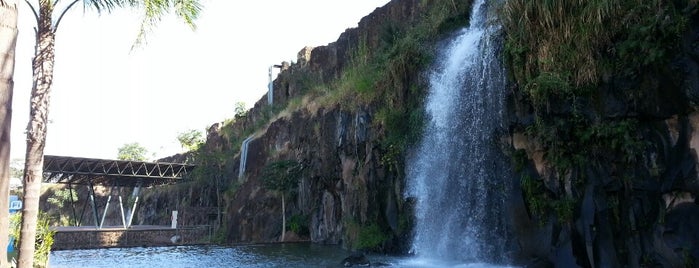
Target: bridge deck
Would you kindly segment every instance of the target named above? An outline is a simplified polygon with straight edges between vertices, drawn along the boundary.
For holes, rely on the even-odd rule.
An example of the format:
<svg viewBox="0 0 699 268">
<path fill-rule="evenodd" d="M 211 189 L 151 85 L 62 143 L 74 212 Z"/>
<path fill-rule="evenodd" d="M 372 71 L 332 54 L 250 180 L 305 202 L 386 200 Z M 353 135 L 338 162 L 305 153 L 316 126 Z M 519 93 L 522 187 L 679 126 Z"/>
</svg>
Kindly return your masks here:
<svg viewBox="0 0 699 268">
<path fill-rule="evenodd" d="M 157 185 L 172 184 L 182 180 L 182 177 L 193 170 L 196 166 L 187 164 L 175 163 L 151 162 L 99 159 L 76 157 L 44 155 L 44 182 L 53 183 L 61 183 L 79 185 L 129 186 L 127 187 L 143 186 L 145 187 Z"/>
</svg>

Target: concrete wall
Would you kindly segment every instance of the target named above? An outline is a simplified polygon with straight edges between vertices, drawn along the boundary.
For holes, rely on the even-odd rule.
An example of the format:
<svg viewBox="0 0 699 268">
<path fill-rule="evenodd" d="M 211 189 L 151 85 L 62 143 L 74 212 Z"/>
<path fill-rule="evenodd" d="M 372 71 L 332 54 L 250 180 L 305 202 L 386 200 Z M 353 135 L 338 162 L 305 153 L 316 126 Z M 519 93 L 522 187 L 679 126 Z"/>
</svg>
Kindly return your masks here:
<svg viewBox="0 0 699 268">
<path fill-rule="evenodd" d="M 98 248 L 121 247 L 144 247 L 207 244 L 211 242 L 211 226 L 197 226 L 195 227 L 186 227 L 175 229 L 153 227 L 149 228 L 133 228 L 129 229 L 113 228 L 106 228 L 97 230 L 84 228 L 64 229 L 56 230 L 52 250 L 89 249 Z"/>
</svg>

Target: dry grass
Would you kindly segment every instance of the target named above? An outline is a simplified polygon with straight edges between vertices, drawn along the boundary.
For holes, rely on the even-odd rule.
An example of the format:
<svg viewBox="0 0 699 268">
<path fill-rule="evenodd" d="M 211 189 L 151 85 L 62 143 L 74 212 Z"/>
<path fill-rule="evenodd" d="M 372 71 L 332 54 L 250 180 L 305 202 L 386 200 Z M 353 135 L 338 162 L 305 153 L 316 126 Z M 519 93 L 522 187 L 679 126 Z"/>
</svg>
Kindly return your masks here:
<svg viewBox="0 0 699 268">
<path fill-rule="evenodd" d="M 625 10 L 623 0 L 548 0 L 537 1 L 525 0 L 512 0 L 506 2 L 503 12 L 503 18 L 508 34 L 508 46 L 524 51 L 523 70 L 517 80 L 527 80 L 535 77 L 537 73 L 560 73 L 567 77 L 570 83 L 576 86 L 596 83 L 599 77 L 598 62 L 600 56 L 599 51 L 604 47 L 609 45 L 613 36 L 622 25 L 618 25 L 619 17 Z"/>
</svg>

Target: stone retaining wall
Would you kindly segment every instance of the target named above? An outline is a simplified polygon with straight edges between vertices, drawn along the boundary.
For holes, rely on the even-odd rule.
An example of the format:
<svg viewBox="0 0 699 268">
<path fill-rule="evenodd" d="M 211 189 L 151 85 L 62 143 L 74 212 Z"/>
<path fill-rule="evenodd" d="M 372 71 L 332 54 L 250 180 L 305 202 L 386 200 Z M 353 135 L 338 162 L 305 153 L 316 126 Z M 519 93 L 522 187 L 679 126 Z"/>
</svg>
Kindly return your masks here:
<svg viewBox="0 0 699 268">
<path fill-rule="evenodd" d="M 56 230 L 52 250 L 90 249 L 99 248 L 122 247 L 142 247 L 165 246 L 183 245 L 206 244 L 211 243 L 211 230 L 210 226 L 197 226 L 195 227 L 186 227 L 174 229 L 161 228 L 157 229 L 153 228 L 147 229 L 108 229 L 88 230 L 84 229 L 74 230 Z"/>
</svg>

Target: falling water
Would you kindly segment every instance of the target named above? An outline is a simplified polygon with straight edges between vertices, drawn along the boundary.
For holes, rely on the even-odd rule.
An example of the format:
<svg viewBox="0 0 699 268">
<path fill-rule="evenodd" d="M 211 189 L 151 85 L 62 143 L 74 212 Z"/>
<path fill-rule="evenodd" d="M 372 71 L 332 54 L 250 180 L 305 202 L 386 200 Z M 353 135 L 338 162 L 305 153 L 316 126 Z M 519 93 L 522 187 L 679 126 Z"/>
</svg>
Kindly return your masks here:
<svg viewBox="0 0 699 268">
<path fill-rule="evenodd" d="M 248 150 L 248 146 L 250 142 L 250 141 L 255 137 L 251 135 L 244 140 L 241 145 L 240 153 L 239 174 L 238 178 L 241 179 L 244 175 L 246 167 Z"/>
<path fill-rule="evenodd" d="M 508 162 L 497 147 L 498 133 L 504 129 L 505 91 L 505 74 L 497 53 L 500 27 L 485 0 L 475 0 L 469 27 L 460 31 L 444 48 L 430 75 L 430 89 L 425 108 L 429 119 L 425 128 L 425 133 L 408 170 L 409 184 L 408 196 L 416 198 L 416 222 L 413 250 L 419 258 L 452 261 L 463 263 L 505 263 L 506 231 L 503 218 L 504 200 L 509 175 Z"/>
</svg>

